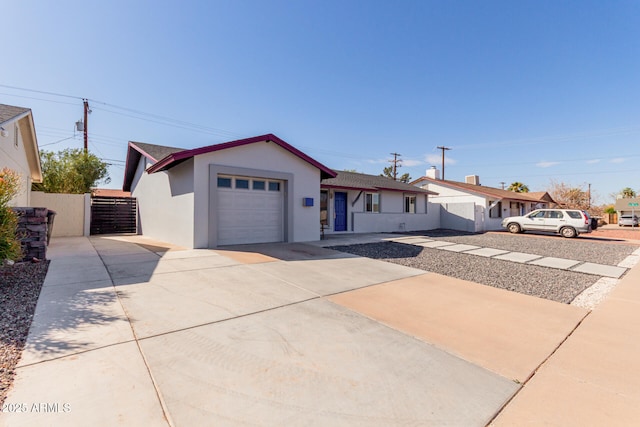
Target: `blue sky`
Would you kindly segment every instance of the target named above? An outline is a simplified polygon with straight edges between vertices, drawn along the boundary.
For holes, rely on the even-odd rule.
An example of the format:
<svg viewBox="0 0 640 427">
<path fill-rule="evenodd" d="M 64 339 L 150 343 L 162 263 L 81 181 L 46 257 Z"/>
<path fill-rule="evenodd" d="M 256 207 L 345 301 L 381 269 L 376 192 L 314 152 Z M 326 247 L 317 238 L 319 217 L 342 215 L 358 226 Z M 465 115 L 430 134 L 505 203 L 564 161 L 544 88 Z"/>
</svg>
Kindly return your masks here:
<svg viewBox="0 0 640 427">
<path fill-rule="evenodd" d="M 500 188 L 502 182 L 522 181 L 534 191 L 547 189 L 553 180 L 575 186 L 591 184 L 597 203 L 610 202 L 612 193 L 628 186 L 640 191 L 640 1 L 354 1 L 344 0 L 116 1 L 100 2 L 26 0 L 3 5 L 3 64 L 0 70 L 0 102 L 33 108 L 40 147 L 51 150 L 82 146 L 82 135 L 73 133 L 74 122 L 82 117 L 82 98 L 90 98 L 89 149 L 112 164 L 110 188 L 121 186 L 127 140 L 191 148 L 272 132 L 329 167 L 379 174 L 394 152 L 402 154 L 404 172 L 418 179 L 431 164 L 440 167 L 440 145 L 453 148 L 446 153 L 446 179 L 463 180 L 465 175 L 479 175 L 481 184 Z"/>
</svg>

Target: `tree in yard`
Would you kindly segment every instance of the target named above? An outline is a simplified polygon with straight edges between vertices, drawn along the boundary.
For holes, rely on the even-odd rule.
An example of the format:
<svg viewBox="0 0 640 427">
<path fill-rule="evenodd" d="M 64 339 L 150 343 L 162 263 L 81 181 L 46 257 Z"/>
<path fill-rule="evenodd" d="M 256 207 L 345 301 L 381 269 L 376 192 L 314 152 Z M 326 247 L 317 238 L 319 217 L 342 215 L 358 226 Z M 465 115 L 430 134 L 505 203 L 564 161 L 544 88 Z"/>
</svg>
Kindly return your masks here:
<svg viewBox="0 0 640 427">
<path fill-rule="evenodd" d="M 21 246 L 16 234 L 18 222 L 17 214 L 9 207 L 9 203 L 18 193 L 20 189 L 20 178 L 17 173 L 7 168 L 5 168 L 0 171 L 0 261 L 9 260 L 14 261 L 21 258 Z"/>
<path fill-rule="evenodd" d="M 623 198 L 635 198 L 636 196 L 636 192 L 632 189 L 629 187 L 624 187 L 620 192 Z"/>
<path fill-rule="evenodd" d="M 546 191 L 550 194 L 553 199 L 557 203 L 562 207 L 573 209 L 577 209 L 586 210 L 590 208 L 590 196 L 588 191 L 584 190 L 583 186 L 579 187 L 573 187 L 565 183 L 554 181 L 552 180 L 549 187 Z"/>
<path fill-rule="evenodd" d="M 39 191 L 43 191 L 51 193 L 64 193 L 79 194 L 91 192 L 91 188 L 95 186 L 100 182 L 109 183 L 110 179 L 108 175 L 107 167 L 108 165 L 93 154 L 85 152 L 80 149 L 66 149 L 56 153 L 52 152 L 40 151 L 43 176 L 43 182 L 40 184 L 34 184 L 33 189 Z"/>
<path fill-rule="evenodd" d="M 520 182 L 512 182 L 506 190 L 511 191 L 519 193 L 526 193 L 530 192 L 528 186 Z"/>
<path fill-rule="evenodd" d="M 394 178 L 393 173 L 393 166 L 388 166 L 383 169 L 383 173 L 379 176 L 384 176 L 393 179 L 397 179 L 397 180 L 402 182 L 407 183 L 411 181 L 411 177 L 409 173 L 406 173 L 402 175 L 398 178 Z"/>
</svg>

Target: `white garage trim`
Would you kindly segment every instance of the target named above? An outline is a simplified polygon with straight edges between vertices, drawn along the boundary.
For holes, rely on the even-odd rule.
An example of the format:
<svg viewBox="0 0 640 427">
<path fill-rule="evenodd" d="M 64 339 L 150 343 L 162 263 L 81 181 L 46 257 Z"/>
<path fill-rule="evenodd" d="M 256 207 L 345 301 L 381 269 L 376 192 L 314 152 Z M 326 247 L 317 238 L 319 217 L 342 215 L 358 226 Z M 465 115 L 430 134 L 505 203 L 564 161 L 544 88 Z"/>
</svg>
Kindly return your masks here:
<svg viewBox="0 0 640 427">
<path fill-rule="evenodd" d="M 244 198 L 241 192 L 253 193 L 252 196 L 261 197 L 267 202 L 274 203 L 275 199 L 269 197 L 268 182 L 279 183 L 280 187 L 279 193 L 280 197 L 277 209 L 280 213 L 280 228 L 277 240 L 273 240 L 274 230 L 262 234 L 267 241 L 291 241 L 293 232 L 292 213 L 293 174 L 274 171 L 251 169 L 223 165 L 209 164 L 209 247 L 216 247 L 220 245 L 250 243 L 251 237 L 246 233 L 221 233 L 221 226 L 235 226 L 229 219 L 228 215 L 233 214 L 232 210 L 237 208 L 242 211 L 234 201 L 230 210 L 220 206 L 229 202 L 240 193 L 240 198 L 245 199 L 244 203 L 251 203 L 249 198 Z M 257 221 L 255 231 L 259 231 L 262 212 L 253 210 L 253 216 L 249 213 L 251 209 L 247 209 L 244 214 L 235 212 L 246 221 Z M 232 188 L 218 188 L 218 177 L 232 178 Z M 252 190 L 254 180 L 265 182 L 266 187 L 265 191 Z M 249 185 L 249 189 L 239 189 L 235 188 L 237 178 L 248 181 L 240 183 Z M 274 215 L 276 211 L 276 206 L 272 206 L 270 215 Z"/>
</svg>

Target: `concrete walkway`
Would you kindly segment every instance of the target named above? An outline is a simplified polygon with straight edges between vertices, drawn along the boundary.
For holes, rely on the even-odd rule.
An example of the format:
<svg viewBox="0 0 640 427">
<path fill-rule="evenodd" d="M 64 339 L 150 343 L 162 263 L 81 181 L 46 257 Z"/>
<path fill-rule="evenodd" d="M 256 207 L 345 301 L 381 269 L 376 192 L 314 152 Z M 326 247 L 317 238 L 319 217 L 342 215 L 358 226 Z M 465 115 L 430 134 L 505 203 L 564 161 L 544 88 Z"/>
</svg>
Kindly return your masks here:
<svg viewBox="0 0 640 427">
<path fill-rule="evenodd" d="M 221 250 L 184 250 L 141 238 L 54 238 L 48 254 L 52 260 L 14 386 L 4 405 L 18 410 L 0 413 L 0 425 L 105 426 L 120 425 L 179 426 L 202 425 L 454 425 L 469 426 L 529 424 L 580 425 L 625 424 L 640 417 L 639 345 L 631 337 L 640 320 L 633 310 L 640 301 L 640 271 L 637 267 L 624 277 L 610 298 L 593 312 L 578 308 L 306 244 L 253 245 Z M 602 399 L 595 405 L 593 399 L 599 389 Z"/>
</svg>

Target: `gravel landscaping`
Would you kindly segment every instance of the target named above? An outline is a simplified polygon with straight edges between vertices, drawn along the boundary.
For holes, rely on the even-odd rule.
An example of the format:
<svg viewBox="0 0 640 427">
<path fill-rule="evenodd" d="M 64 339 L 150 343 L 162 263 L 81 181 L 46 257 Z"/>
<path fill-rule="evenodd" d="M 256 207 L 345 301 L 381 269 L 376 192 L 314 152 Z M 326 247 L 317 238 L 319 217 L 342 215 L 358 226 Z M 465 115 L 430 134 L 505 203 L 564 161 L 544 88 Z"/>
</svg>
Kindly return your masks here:
<svg viewBox="0 0 640 427">
<path fill-rule="evenodd" d="M 0 267 L 0 406 L 3 403 L 13 380 L 15 368 L 21 356 L 32 320 L 41 288 L 47 272 L 49 261 L 37 263 L 19 263 L 11 267 Z"/>
<path fill-rule="evenodd" d="M 403 265 L 482 284 L 568 304 L 572 302 L 579 294 L 599 280 L 599 276 L 496 259 L 394 242 L 373 243 L 331 247 L 332 249 Z M 638 245 L 599 242 L 582 239 L 569 239 L 553 236 L 514 235 L 506 233 L 494 233 L 474 234 L 457 232 L 449 230 L 434 230 L 412 234 L 430 239 L 544 256 L 570 259 L 601 264 L 616 265 L 637 249 Z"/>
<path fill-rule="evenodd" d="M 432 240 L 443 240 L 455 243 L 467 244 L 485 247 L 533 254 L 552 257 L 571 259 L 580 261 L 611 265 L 616 265 L 637 249 L 637 245 L 614 243 L 606 243 L 589 240 L 589 235 L 583 235 L 574 239 L 567 239 L 556 235 L 512 234 L 505 232 L 493 232 L 481 234 L 470 234 L 447 230 L 433 230 L 416 234 Z"/>
</svg>

